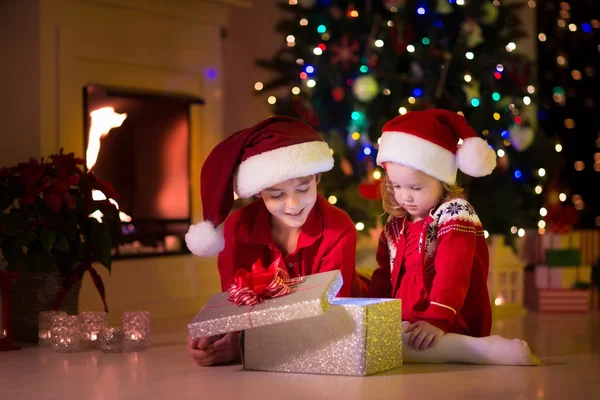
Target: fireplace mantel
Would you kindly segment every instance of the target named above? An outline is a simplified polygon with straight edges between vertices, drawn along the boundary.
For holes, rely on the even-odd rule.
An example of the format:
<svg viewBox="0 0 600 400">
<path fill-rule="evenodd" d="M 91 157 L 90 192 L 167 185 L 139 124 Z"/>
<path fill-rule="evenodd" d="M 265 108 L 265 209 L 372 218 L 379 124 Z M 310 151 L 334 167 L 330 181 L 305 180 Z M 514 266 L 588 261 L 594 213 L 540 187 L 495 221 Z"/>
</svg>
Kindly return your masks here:
<svg viewBox="0 0 600 400">
<path fill-rule="evenodd" d="M 2 47 L 3 61 L 0 66 L 0 81 L 5 91 L 0 102 L 0 120 L 4 121 L 0 135 L 0 165 L 11 165 L 29 158 L 45 156 L 62 148 L 83 157 L 83 87 L 92 84 L 156 92 L 165 91 L 187 94 L 205 100 L 205 105 L 193 107 L 190 120 L 191 128 L 190 155 L 192 161 L 190 188 L 193 220 L 201 219 L 200 188 L 199 180 L 201 165 L 211 148 L 223 138 L 223 89 L 222 33 L 228 22 L 228 11 L 233 7 L 250 6 L 252 2 L 244 0 L 22 0 L 3 7 L 0 17 L 0 34 L 7 39 Z M 177 314 L 193 314 L 212 293 L 219 289 L 215 259 L 205 260 L 185 255 L 149 260 L 118 261 L 114 263 L 111 275 L 98 266 L 105 281 L 109 305 L 116 314 L 128 309 L 147 309 L 157 317 L 171 317 Z M 80 309 L 100 309 L 99 299 L 86 276 L 80 302 Z"/>
</svg>

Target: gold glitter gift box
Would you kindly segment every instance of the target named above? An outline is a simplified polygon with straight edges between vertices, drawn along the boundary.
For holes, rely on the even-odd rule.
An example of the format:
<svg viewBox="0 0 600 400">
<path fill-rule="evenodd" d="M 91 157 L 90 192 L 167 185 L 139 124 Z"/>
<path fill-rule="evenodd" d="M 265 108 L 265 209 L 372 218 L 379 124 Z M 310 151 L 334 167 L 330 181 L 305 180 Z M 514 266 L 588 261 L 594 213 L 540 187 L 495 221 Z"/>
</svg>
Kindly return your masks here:
<svg viewBox="0 0 600 400">
<path fill-rule="evenodd" d="M 401 301 L 389 299 L 362 299 L 338 298 L 333 300 L 324 315 L 298 320 L 276 325 L 246 330 L 243 335 L 244 361 L 244 369 L 251 370 L 338 375 L 370 375 L 402 367 L 403 363 L 402 346 Z"/>
<path fill-rule="evenodd" d="M 291 294 L 279 298 L 267 300 L 253 307 L 237 306 L 228 302 L 226 292 L 215 295 L 188 326 L 191 337 L 203 337 L 243 330 L 241 345 L 244 369 L 251 370 L 338 375 L 369 375 L 402 367 L 402 344 L 401 301 L 389 299 L 364 299 L 334 298 L 342 285 L 342 278 L 338 270 L 304 277 L 302 283 L 296 286 Z"/>
</svg>

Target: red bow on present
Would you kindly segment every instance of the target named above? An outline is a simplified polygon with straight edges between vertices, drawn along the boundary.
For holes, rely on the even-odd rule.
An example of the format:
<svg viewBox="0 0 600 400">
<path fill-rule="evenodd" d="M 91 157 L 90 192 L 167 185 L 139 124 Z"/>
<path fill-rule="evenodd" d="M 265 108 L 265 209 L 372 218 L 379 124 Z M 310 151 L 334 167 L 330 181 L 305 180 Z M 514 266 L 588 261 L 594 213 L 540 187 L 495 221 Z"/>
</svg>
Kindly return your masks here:
<svg viewBox="0 0 600 400">
<path fill-rule="evenodd" d="M 260 303 L 269 298 L 275 298 L 289 294 L 292 290 L 290 286 L 294 285 L 300 282 L 302 278 L 296 278 L 290 279 L 289 274 L 280 267 L 281 259 L 280 257 L 267 268 L 264 267 L 260 259 L 253 264 L 251 273 L 244 269 L 238 269 L 234 276 L 234 282 L 230 287 L 228 300 L 237 305 L 247 305 L 252 306 Z"/>
</svg>

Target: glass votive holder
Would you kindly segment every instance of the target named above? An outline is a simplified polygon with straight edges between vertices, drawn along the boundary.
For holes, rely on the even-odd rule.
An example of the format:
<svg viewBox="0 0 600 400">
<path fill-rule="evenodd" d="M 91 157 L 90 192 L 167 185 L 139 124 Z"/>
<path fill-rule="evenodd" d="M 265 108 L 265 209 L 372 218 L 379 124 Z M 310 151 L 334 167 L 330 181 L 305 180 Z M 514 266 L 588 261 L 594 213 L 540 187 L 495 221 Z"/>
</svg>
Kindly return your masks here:
<svg viewBox="0 0 600 400">
<path fill-rule="evenodd" d="M 108 325 L 108 314 L 105 312 L 88 311 L 79 313 L 79 318 L 81 326 L 81 332 L 83 344 L 87 349 L 99 348 L 98 339 L 101 328 Z"/>
<path fill-rule="evenodd" d="M 67 314 L 63 311 L 41 311 L 38 315 L 38 343 L 40 347 L 49 348 L 51 347 L 51 332 L 52 318 L 56 316 L 66 316 Z"/>
<path fill-rule="evenodd" d="M 143 350 L 149 348 L 150 344 L 151 326 L 151 316 L 149 312 L 139 311 L 137 312 L 124 312 L 122 316 L 122 324 L 125 336 L 125 347 L 129 350 Z"/>
<path fill-rule="evenodd" d="M 79 318 L 77 315 L 59 315 L 51 318 L 51 348 L 57 352 L 76 352 L 81 351 L 81 336 Z"/>
<path fill-rule="evenodd" d="M 102 352 L 107 353 L 120 353 L 124 351 L 124 346 L 125 342 L 124 337 L 124 333 L 122 327 L 110 326 L 106 326 L 101 328 L 99 335 L 99 346 Z"/>
</svg>

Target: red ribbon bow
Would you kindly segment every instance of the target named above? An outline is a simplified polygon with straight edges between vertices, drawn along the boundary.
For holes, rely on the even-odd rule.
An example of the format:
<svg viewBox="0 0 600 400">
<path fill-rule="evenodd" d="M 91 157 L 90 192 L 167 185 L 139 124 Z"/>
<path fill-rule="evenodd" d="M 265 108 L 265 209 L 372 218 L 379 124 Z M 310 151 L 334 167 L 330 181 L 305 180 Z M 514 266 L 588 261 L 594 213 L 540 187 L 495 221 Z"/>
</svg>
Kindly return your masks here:
<svg viewBox="0 0 600 400">
<path fill-rule="evenodd" d="M 252 306 L 261 303 L 266 299 L 279 297 L 289 294 L 292 290 L 290 286 L 297 284 L 301 281 L 301 277 L 291 279 L 286 271 L 280 268 L 282 262 L 280 257 L 267 268 L 264 267 L 260 259 L 253 264 L 251 273 L 242 268 L 237 270 L 234 276 L 234 282 L 230 287 L 228 300 L 239 306 L 244 305 Z"/>
</svg>

